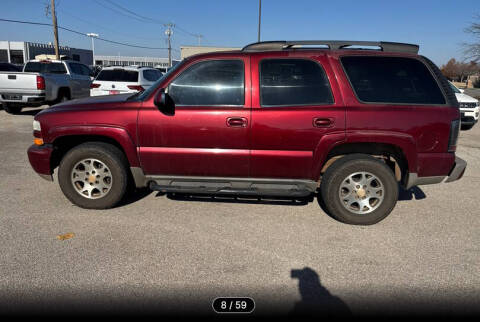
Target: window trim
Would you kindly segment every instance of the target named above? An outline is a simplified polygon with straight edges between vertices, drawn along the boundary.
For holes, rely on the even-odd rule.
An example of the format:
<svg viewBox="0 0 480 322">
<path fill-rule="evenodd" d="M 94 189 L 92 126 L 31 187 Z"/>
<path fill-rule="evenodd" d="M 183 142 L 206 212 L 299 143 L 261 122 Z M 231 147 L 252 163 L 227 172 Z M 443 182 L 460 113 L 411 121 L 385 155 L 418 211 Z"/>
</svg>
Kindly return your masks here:
<svg viewBox="0 0 480 322">
<path fill-rule="evenodd" d="M 229 107 L 233 107 L 244 108 L 246 104 L 246 95 L 245 91 L 246 85 L 246 80 L 245 63 L 244 59 L 237 57 L 231 58 L 226 59 L 222 58 L 212 58 L 201 60 L 196 61 L 188 66 L 172 79 L 164 88 L 167 88 L 166 93 L 170 92 L 169 87 L 176 79 L 196 65 L 200 63 L 211 61 L 239 61 L 242 63 L 243 71 L 243 104 L 239 105 L 216 104 L 212 105 L 199 105 L 179 104 L 175 104 L 175 107 L 224 107 L 228 108 Z"/>
<path fill-rule="evenodd" d="M 439 106 L 443 107 L 448 106 L 448 101 L 446 96 L 439 81 L 429 66 L 423 60 L 418 57 L 408 57 L 400 55 L 375 55 L 353 54 L 345 54 L 343 55 L 339 55 L 339 62 L 353 92 L 357 101 L 362 104 L 375 105 L 413 106 Z M 437 85 L 444 99 L 445 103 L 441 104 L 435 103 L 403 103 L 381 102 L 376 102 L 364 101 L 360 99 L 357 93 L 343 64 L 342 57 L 377 57 L 398 58 L 402 58 L 416 60 L 425 66 L 433 79 Z"/>
<path fill-rule="evenodd" d="M 325 69 L 321 63 L 315 60 L 309 58 L 299 57 L 269 57 L 267 58 L 263 58 L 258 61 L 258 72 L 259 76 L 258 80 L 259 96 L 259 103 L 261 108 L 265 107 L 265 108 L 288 107 L 302 107 L 323 106 L 328 106 L 335 105 L 336 102 L 334 97 L 330 80 L 327 73 Z M 320 103 L 322 104 L 317 103 L 311 104 L 312 103 L 306 104 L 293 104 L 271 105 L 263 105 L 262 98 L 262 89 L 261 82 L 262 78 L 261 65 L 265 60 L 300 60 L 309 61 L 314 63 L 318 65 L 323 72 L 325 76 L 328 83 L 328 87 L 330 94 L 332 98 L 332 103 Z"/>
</svg>

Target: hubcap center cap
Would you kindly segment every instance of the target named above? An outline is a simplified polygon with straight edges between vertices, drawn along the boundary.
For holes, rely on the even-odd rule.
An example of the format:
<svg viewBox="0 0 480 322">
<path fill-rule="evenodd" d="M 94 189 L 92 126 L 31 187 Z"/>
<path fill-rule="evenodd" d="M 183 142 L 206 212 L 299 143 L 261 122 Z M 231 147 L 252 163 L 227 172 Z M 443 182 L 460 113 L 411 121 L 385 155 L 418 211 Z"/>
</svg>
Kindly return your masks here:
<svg viewBox="0 0 480 322">
<path fill-rule="evenodd" d="M 96 180 L 94 179 L 96 179 L 94 175 L 90 175 L 88 178 L 88 182 L 90 183 L 94 183 Z"/>
<path fill-rule="evenodd" d="M 364 189 L 362 188 L 358 189 L 356 192 L 358 197 L 362 198 L 365 197 L 366 193 Z"/>
</svg>

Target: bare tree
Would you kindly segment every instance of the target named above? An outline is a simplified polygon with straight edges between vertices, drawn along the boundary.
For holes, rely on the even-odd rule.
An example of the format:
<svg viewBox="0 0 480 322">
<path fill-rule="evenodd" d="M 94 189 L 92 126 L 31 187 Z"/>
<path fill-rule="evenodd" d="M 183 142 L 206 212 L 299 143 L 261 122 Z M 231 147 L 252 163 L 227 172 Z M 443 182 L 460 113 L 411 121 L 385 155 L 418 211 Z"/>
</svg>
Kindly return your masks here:
<svg viewBox="0 0 480 322">
<path fill-rule="evenodd" d="M 464 44 L 465 49 L 464 52 L 466 58 L 472 60 L 476 62 L 480 61 L 480 13 L 475 16 L 476 21 L 471 24 L 470 26 L 465 29 L 465 32 L 470 34 L 474 36 L 475 39 L 473 43 L 468 43 Z"/>
</svg>

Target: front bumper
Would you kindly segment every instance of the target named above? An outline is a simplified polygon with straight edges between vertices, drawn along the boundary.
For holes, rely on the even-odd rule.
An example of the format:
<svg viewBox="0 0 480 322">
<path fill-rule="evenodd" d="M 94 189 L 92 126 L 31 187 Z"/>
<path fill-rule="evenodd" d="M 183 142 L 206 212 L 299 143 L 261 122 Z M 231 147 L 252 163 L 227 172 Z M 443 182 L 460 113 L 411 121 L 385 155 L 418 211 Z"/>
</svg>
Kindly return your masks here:
<svg viewBox="0 0 480 322">
<path fill-rule="evenodd" d="M 449 176 L 434 176 L 418 177 L 416 173 L 409 173 L 405 187 L 407 190 L 414 186 L 420 185 L 435 184 L 443 182 L 452 182 L 461 179 L 464 174 L 467 165 L 466 161 L 458 157 L 455 157 L 455 162 L 448 175 Z"/>
<path fill-rule="evenodd" d="M 51 156 L 53 151 L 53 147 L 47 144 L 42 146 L 32 145 L 28 150 L 28 155 L 29 161 L 31 165 L 34 170 L 38 174 L 43 178 L 49 181 L 53 181 L 52 171 L 51 166 Z"/>
</svg>

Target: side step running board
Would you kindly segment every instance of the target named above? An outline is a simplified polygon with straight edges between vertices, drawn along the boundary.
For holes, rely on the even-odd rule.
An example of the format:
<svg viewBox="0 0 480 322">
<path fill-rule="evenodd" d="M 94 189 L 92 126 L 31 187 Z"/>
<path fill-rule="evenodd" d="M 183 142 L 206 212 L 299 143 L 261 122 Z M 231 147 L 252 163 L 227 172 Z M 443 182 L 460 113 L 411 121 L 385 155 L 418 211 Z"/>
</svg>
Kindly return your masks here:
<svg viewBox="0 0 480 322">
<path fill-rule="evenodd" d="M 308 180 L 283 179 L 231 178 L 207 177 L 187 177 L 181 176 L 175 177 L 171 176 L 147 176 L 150 189 L 165 192 L 206 194 L 248 195 L 263 196 L 305 197 L 315 192 L 318 184 L 314 181 Z"/>
</svg>

